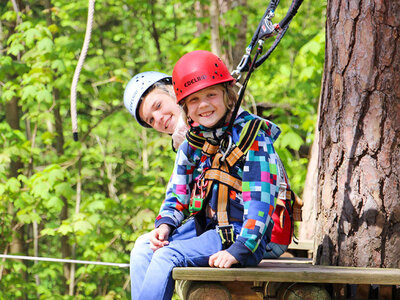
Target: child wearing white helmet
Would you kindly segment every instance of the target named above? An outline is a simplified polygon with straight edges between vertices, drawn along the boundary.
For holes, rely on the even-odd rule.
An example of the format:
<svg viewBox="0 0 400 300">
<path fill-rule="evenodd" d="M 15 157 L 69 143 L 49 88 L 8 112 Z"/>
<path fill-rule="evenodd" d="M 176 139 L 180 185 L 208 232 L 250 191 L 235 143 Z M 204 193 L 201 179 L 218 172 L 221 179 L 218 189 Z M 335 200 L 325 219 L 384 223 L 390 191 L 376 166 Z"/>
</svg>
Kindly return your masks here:
<svg viewBox="0 0 400 300">
<path fill-rule="evenodd" d="M 132 299 L 171 299 L 174 288 L 172 269 L 178 266 L 208 266 L 222 268 L 228 268 L 236 264 L 243 266 L 256 266 L 260 261 L 270 240 L 273 224 L 272 217 L 279 190 L 280 174 L 279 159 L 273 147 L 273 143 L 280 133 L 279 128 L 272 123 L 258 118 L 241 109 L 236 118 L 230 135 L 232 144 L 239 144 L 232 158 L 233 150 L 219 148 L 220 141 L 225 135 L 226 126 L 229 121 L 237 99 L 232 87 L 233 79 L 224 63 L 215 55 L 206 51 L 194 51 L 183 56 L 174 67 L 172 80 L 178 104 L 182 104 L 191 131 L 198 140 L 185 140 L 178 150 L 174 170 L 167 188 L 166 196 L 155 222 L 155 228 L 150 235 L 150 248 L 137 260 L 131 260 Z M 251 129 L 243 129 L 250 123 L 259 125 L 256 134 L 247 134 Z M 226 158 L 231 164 L 222 176 L 220 165 Z M 241 137 L 244 133 L 251 139 L 242 143 Z"/>
<path fill-rule="evenodd" d="M 171 76 L 163 73 L 152 71 L 138 73 L 130 80 L 125 89 L 124 96 L 124 105 L 141 126 L 148 128 L 153 128 L 159 132 L 164 133 L 171 134 L 173 142 L 173 149 L 177 149 L 184 139 L 187 130 L 187 126 L 181 117 L 181 109 L 176 103 L 176 99 L 172 87 Z"/>
</svg>

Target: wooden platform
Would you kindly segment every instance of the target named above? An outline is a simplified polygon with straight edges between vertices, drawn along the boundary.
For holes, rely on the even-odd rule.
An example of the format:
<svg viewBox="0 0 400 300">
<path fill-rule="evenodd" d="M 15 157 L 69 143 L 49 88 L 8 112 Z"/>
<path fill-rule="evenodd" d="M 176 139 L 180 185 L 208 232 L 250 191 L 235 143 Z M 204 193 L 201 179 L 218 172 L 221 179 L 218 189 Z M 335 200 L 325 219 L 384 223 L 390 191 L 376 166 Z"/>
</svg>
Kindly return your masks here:
<svg viewBox="0 0 400 300">
<path fill-rule="evenodd" d="M 206 267 L 200 268 L 196 267 L 176 268 L 173 271 L 173 278 L 177 280 L 206 281 L 241 281 L 264 282 L 291 282 L 314 283 L 372 284 L 393 285 L 400 285 L 400 269 L 367 268 L 349 267 L 321 266 L 312 265 L 310 259 L 291 258 L 289 259 L 281 258 L 279 259 L 263 260 L 257 267 L 251 268 L 237 268 L 219 269 Z"/>
</svg>

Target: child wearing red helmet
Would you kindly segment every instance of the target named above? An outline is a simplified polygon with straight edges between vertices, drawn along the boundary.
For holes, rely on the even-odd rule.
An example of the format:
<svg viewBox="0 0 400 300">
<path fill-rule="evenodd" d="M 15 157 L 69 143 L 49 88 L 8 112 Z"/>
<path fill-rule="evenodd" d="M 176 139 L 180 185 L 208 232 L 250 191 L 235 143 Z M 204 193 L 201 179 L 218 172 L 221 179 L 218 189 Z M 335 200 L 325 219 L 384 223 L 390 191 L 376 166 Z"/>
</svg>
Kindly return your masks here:
<svg viewBox="0 0 400 300">
<path fill-rule="evenodd" d="M 234 79 L 221 59 L 209 52 L 200 50 L 186 54 L 175 64 L 172 79 L 177 101 L 183 108 L 194 140 L 185 140 L 178 150 L 174 170 L 168 185 L 165 199 L 155 222 L 155 228 L 150 235 L 151 250 L 147 254 L 147 261 L 131 262 L 137 272 L 131 279 L 136 290 L 132 292 L 132 299 L 171 299 L 174 288 L 172 269 L 179 266 L 208 266 L 222 268 L 228 268 L 233 265 L 244 266 L 256 266 L 261 260 L 270 238 L 273 225 L 272 217 L 283 176 L 278 157 L 272 144 L 280 133 L 279 128 L 271 122 L 259 119 L 240 108 L 230 133 L 225 132 L 237 100 L 232 87 Z M 252 130 L 256 130 L 256 134 L 249 134 Z"/>
</svg>

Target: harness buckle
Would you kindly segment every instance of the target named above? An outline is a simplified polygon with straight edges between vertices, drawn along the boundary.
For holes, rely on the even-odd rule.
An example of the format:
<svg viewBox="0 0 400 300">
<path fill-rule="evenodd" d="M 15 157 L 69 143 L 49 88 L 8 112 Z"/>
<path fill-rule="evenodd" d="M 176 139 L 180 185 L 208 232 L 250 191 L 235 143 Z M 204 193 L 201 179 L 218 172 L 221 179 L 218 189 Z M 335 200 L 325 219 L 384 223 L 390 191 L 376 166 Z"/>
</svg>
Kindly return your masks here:
<svg viewBox="0 0 400 300">
<path fill-rule="evenodd" d="M 219 235 L 221 238 L 223 249 L 226 249 L 230 247 L 235 241 L 236 237 L 234 231 L 234 226 L 231 224 L 223 226 L 216 226 L 216 230 Z"/>
</svg>

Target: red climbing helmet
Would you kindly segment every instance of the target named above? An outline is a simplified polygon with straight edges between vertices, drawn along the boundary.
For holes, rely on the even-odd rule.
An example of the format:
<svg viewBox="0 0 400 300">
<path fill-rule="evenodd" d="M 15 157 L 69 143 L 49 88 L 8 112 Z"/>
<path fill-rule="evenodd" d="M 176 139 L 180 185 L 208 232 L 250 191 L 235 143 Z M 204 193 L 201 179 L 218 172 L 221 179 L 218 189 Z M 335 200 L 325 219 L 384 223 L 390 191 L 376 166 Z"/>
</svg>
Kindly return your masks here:
<svg viewBox="0 0 400 300">
<path fill-rule="evenodd" d="M 226 66 L 220 58 L 209 51 L 197 50 L 186 54 L 180 58 L 173 69 L 172 78 L 174 90 L 176 95 L 178 104 L 186 97 L 200 90 L 219 83 L 230 82 L 235 80 L 231 75 Z"/>
</svg>

